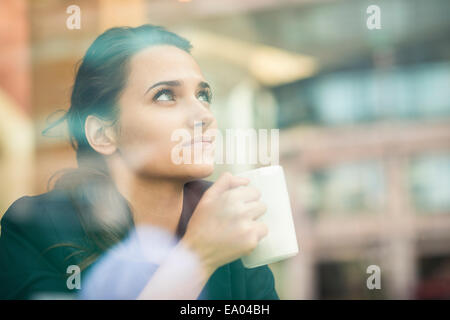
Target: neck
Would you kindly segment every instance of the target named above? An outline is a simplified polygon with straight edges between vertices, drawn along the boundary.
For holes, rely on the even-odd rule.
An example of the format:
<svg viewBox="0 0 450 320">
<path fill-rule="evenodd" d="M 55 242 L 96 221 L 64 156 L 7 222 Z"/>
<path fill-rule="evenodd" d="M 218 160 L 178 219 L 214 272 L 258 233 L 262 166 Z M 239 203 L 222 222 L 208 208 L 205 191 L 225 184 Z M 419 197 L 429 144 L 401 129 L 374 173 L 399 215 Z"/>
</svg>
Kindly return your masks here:
<svg viewBox="0 0 450 320">
<path fill-rule="evenodd" d="M 146 177 L 138 175 L 122 164 L 124 163 L 112 163 L 110 167 L 112 178 L 117 187 L 119 192 L 125 197 L 131 206 L 134 222 L 136 226 L 143 225 L 149 225 L 164 229 L 175 236 L 176 229 L 181 215 L 183 204 L 183 188 L 185 182 L 181 180 L 156 177 Z"/>
</svg>

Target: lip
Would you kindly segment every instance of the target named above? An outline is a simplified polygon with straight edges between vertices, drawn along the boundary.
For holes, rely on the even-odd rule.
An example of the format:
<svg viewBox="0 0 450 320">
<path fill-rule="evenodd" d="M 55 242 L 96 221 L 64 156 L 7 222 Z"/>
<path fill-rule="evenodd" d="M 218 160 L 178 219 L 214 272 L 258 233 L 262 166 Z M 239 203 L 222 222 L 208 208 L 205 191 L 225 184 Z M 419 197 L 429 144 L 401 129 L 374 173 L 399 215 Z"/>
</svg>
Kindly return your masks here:
<svg viewBox="0 0 450 320">
<path fill-rule="evenodd" d="M 197 143 L 201 143 L 205 145 L 210 145 L 213 143 L 214 139 L 213 137 L 205 136 L 200 136 L 192 139 L 188 142 L 184 144 L 183 143 L 183 147 L 189 146 L 193 145 Z"/>
</svg>

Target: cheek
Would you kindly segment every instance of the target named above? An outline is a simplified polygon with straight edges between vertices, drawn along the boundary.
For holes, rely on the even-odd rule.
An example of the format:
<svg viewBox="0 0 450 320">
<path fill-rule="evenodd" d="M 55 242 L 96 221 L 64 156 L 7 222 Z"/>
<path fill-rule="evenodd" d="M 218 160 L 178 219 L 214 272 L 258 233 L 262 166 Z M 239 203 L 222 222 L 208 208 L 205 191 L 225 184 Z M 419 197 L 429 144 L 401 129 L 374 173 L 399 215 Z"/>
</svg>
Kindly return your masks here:
<svg viewBox="0 0 450 320">
<path fill-rule="evenodd" d="M 178 143 L 170 140 L 172 133 L 178 128 L 182 127 L 182 119 L 176 115 L 152 113 L 147 114 L 141 113 L 136 113 L 132 116 L 124 117 L 121 126 L 119 145 L 119 149 L 126 162 L 127 162 L 134 168 L 138 170 L 151 166 L 153 168 L 161 168 L 171 164 L 171 150 Z"/>
</svg>

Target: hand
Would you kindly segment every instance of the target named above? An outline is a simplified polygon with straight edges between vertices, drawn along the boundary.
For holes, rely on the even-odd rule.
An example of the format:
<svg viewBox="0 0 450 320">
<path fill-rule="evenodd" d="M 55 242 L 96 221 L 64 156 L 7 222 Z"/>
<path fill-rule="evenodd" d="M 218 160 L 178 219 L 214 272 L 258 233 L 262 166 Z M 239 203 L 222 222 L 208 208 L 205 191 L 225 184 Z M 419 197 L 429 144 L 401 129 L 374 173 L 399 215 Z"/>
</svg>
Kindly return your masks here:
<svg viewBox="0 0 450 320">
<path fill-rule="evenodd" d="M 212 272 L 222 265 L 237 259 L 252 252 L 263 237 L 267 235 L 268 229 L 264 223 L 256 221 L 267 209 L 265 204 L 259 201 L 261 194 L 257 188 L 248 185 L 249 179 L 235 176 L 226 172 L 206 191 L 197 206 L 188 224 L 186 232 L 182 240 L 185 245 L 196 253 L 207 270 Z"/>
</svg>

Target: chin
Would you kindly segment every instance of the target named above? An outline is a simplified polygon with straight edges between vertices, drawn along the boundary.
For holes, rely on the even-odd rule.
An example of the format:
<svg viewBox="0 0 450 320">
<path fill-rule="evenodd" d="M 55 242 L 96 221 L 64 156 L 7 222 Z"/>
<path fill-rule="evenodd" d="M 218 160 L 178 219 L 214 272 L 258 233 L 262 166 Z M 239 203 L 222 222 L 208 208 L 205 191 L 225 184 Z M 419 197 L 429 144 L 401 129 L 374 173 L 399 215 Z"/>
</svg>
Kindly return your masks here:
<svg viewBox="0 0 450 320">
<path fill-rule="evenodd" d="M 184 171 L 186 175 L 190 179 L 201 179 L 206 178 L 212 174 L 214 170 L 214 164 L 210 164 L 206 163 L 207 164 L 195 164 L 185 165 Z"/>
</svg>

